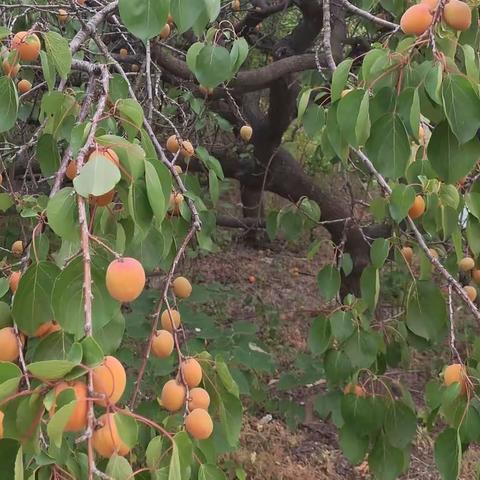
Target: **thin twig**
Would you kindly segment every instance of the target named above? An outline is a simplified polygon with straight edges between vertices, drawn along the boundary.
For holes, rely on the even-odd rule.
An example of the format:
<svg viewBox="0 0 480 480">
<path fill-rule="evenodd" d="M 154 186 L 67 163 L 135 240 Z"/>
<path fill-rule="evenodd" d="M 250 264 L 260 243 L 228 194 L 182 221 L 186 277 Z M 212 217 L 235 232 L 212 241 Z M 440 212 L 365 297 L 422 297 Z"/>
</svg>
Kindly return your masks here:
<svg viewBox="0 0 480 480">
<path fill-rule="evenodd" d="M 333 57 L 331 45 L 331 25 L 330 4 L 330 0 L 323 0 L 323 45 L 328 67 L 333 71 L 336 69 L 336 65 L 335 61 Z"/>
</svg>

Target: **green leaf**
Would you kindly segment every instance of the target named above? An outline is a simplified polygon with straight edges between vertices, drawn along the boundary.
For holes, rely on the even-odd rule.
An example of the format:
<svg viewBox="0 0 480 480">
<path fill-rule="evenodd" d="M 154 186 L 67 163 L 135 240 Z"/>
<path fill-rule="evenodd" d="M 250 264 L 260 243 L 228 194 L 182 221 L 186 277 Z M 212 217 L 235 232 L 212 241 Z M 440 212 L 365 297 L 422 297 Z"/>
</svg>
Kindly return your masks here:
<svg viewBox="0 0 480 480">
<path fill-rule="evenodd" d="M 226 480 L 226 476 L 218 467 L 214 465 L 202 464 L 199 469 L 198 476 L 198 480 Z"/>
<path fill-rule="evenodd" d="M 403 449 L 409 445 L 415 437 L 417 424 L 417 419 L 415 413 L 406 405 L 400 401 L 393 401 L 388 407 L 386 414 L 384 427 L 386 436 L 390 444 L 394 447 L 401 449 Z"/>
<path fill-rule="evenodd" d="M 345 352 L 341 351 L 333 350 L 329 350 L 326 355 L 325 360 L 325 366 L 324 366 L 326 375 L 329 382 L 336 384 L 345 380 L 349 377 L 351 373 L 353 368 L 349 359 Z"/>
<path fill-rule="evenodd" d="M 361 368 L 368 368 L 375 362 L 379 349 L 380 344 L 378 335 L 374 332 L 365 332 L 358 329 L 346 342 L 344 348 L 346 353 L 354 367 Z"/>
<path fill-rule="evenodd" d="M 12 363 L 8 362 L 0 362 L 0 402 L 15 392 L 20 382 L 22 375 L 22 373 L 18 366 Z"/>
<path fill-rule="evenodd" d="M 374 165 L 379 172 L 386 177 L 397 178 L 404 176 L 406 168 L 411 152 L 410 142 L 404 126 L 398 115 L 389 113 L 379 118 L 372 126 L 370 137 L 367 142 L 365 148 L 367 154 Z"/>
<path fill-rule="evenodd" d="M 75 240 L 79 238 L 78 213 L 75 191 L 70 187 L 66 187 L 57 192 L 49 201 L 47 205 L 47 212 L 48 223 L 51 229 L 59 236 L 67 240 Z"/>
<path fill-rule="evenodd" d="M 350 337 L 354 331 L 355 325 L 353 316 L 351 312 L 347 311 L 340 310 L 335 312 L 330 315 L 330 322 L 332 335 L 339 341 L 343 341 Z"/>
<path fill-rule="evenodd" d="M 307 107 L 305 114 L 303 118 L 303 126 L 307 135 L 312 138 L 320 133 L 325 123 L 325 112 L 324 108 L 316 104 L 312 104 Z"/>
<path fill-rule="evenodd" d="M 448 123 L 444 121 L 437 125 L 434 129 L 427 148 L 428 157 L 435 172 L 444 182 L 452 184 L 459 180 L 470 172 L 480 157 L 480 144 L 479 139 L 475 138 L 464 144 L 460 145 L 451 129 L 449 127 Z"/>
<path fill-rule="evenodd" d="M 389 253 L 390 247 L 389 241 L 385 239 L 381 238 L 376 238 L 372 244 L 370 251 L 370 256 L 373 266 L 378 269 L 382 268 L 386 259 L 387 259 Z"/>
<path fill-rule="evenodd" d="M 55 66 L 51 58 L 43 49 L 40 53 L 40 58 L 44 77 L 48 87 L 49 93 L 54 89 L 56 77 L 56 73 Z"/>
<path fill-rule="evenodd" d="M 214 206 L 217 204 L 220 195 L 218 178 L 213 170 L 209 170 L 209 191 L 212 202 Z"/>
<path fill-rule="evenodd" d="M 152 469 L 157 469 L 160 467 L 163 456 L 164 438 L 161 434 L 151 439 L 147 447 L 145 455 L 146 461 L 147 466 Z"/>
<path fill-rule="evenodd" d="M 149 203 L 147 190 L 145 182 L 140 181 L 131 184 L 128 193 L 128 210 L 135 224 L 135 229 L 136 235 L 140 234 L 142 236 L 146 235 L 151 226 L 152 216 L 153 218 L 153 212 Z"/>
<path fill-rule="evenodd" d="M 196 57 L 195 75 L 200 84 L 204 86 L 213 88 L 231 77 L 230 55 L 226 47 L 218 46 L 205 45 Z"/>
<path fill-rule="evenodd" d="M 173 442 L 172 449 L 172 454 L 170 462 L 170 466 L 169 471 L 168 480 L 182 480 L 181 475 L 181 471 L 179 453 L 178 448 L 176 442 Z"/>
<path fill-rule="evenodd" d="M 232 74 L 236 74 L 248 56 L 249 48 L 248 44 L 244 37 L 241 37 L 234 40 L 232 47 L 230 51 L 230 57 L 232 72 Z M 203 0 L 206 1 L 212 1 L 210 0 Z"/>
<path fill-rule="evenodd" d="M 73 183 L 75 189 L 78 194 L 86 198 L 91 195 L 95 196 L 99 196 L 111 191 L 120 180 L 121 176 L 119 168 L 108 158 L 101 153 L 97 153 L 81 168 L 79 174 L 74 178 Z"/>
<path fill-rule="evenodd" d="M 104 359 L 105 355 L 102 349 L 96 340 L 92 337 L 85 337 L 81 342 L 82 349 L 83 353 L 82 363 L 88 367 L 93 368 L 101 364 Z"/>
<path fill-rule="evenodd" d="M 407 217 L 409 209 L 410 209 L 414 201 L 416 193 L 413 187 L 409 185 L 395 184 L 392 190 L 392 193 L 389 198 L 389 209 L 391 217 L 394 221 L 399 222 Z"/>
<path fill-rule="evenodd" d="M 416 335 L 429 340 L 439 340 L 444 333 L 447 325 L 447 314 L 445 300 L 439 288 L 432 281 L 416 281 L 410 291 L 410 294 L 408 299 L 406 320 L 408 328 Z"/>
<path fill-rule="evenodd" d="M 170 4 L 170 0 L 119 0 L 119 10 L 121 19 L 126 28 L 134 35 L 145 42 L 150 39 L 158 35 L 166 24 L 169 12 Z M 177 19 L 175 16 L 177 25 L 178 25 Z"/>
<path fill-rule="evenodd" d="M 0 211 L 5 211 L 9 209 L 14 203 L 12 199 L 8 193 L 0 193 Z"/>
<path fill-rule="evenodd" d="M 219 355 L 215 359 L 215 369 L 217 374 L 227 391 L 239 399 L 239 389 L 237 384 L 233 378 L 229 370 L 227 365 Z"/>
<path fill-rule="evenodd" d="M 347 94 L 347 95 L 340 99 L 337 109 L 337 121 L 343 136 L 351 146 L 358 147 L 356 132 L 357 119 L 361 104 L 364 98 L 365 92 L 359 89 L 357 89 Z"/>
<path fill-rule="evenodd" d="M 373 449 L 370 454 L 368 460 L 370 469 L 377 479 L 378 478 L 384 480 L 395 480 L 404 470 L 405 461 L 404 460 L 404 453 L 399 449 L 395 448 L 388 443 L 387 439 L 383 435 L 379 435 Z"/>
<path fill-rule="evenodd" d="M 163 220 L 167 211 L 167 206 L 161 182 L 156 169 L 150 161 L 145 161 L 145 173 L 146 187 L 148 199 L 155 218 L 160 225 Z"/>
<path fill-rule="evenodd" d="M 196 69 L 196 64 L 198 56 L 200 52 L 205 45 L 203 42 L 194 42 L 190 47 L 187 52 L 186 58 L 186 62 L 191 72 L 194 73 Z"/>
<path fill-rule="evenodd" d="M 65 360 L 47 360 L 32 363 L 27 366 L 28 371 L 33 375 L 38 378 L 44 380 L 57 380 L 62 378 L 74 368 L 78 363 Z"/>
<path fill-rule="evenodd" d="M 47 54 L 57 70 L 58 74 L 62 79 L 66 79 L 71 70 L 72 56 L 67 39 L 58 33 L 53 31 L 47 31 L 43 36 Z"/>
<path fill-rule="evenodd" d="M 68 264 L 57 277 L 51 293 L 51 302 L 56 320 L 66 332 L 74 334 L 76 338 L 81 338 L 84 334 L 83 326 L 84 322 L 83 287 L 83 261 L 81 257 L 77 257 Z M 112 298 L 106 289 L 105 280 L 105 271 L 108 263 L 97 254 L 93 259 L 91 266 L 92 281 L 92 315 L 94 328 L 100 329 L 110 322 L 119 309 L 119 303 Z"/>
<path fill-rule="evenodd" d="M 384 412 L 383 400 L 377 397 L 358 397 L 352 394 L 342 395 L 341 402 L 341 412 L 346 425 L 349 425 L 357 435 L 374 435 L 380 430 L 383 422 Z"/>
<path fill-rule="evenodd" d="M 368 437 L 364 436 L 360 436 L 347 425 L 345 425 L 340 429 L 339 436 L 339 443 L 343 453 L 352 464 L 360 464 L 364 459 L 368 449 L 369 441 Z"/>
<path fill-rule="evenodd" d="M 138 133 L 143 123 L 144 115 L 142 106 L 136 101 L 132 99 L 120 99 L 116 105 L 116 109 L 119 113 L 120 121 L 129 139 L 132 140 Z"/>
<path fill-rule="evenodd" d="M 333 299 L 338 292 L 340 287 L 340 274 L 337 268 L 331 265 L 325 265 L 319 273 L 318 272 L 317 281 L 321 295 L 327 300 Z"/>
<path fill-rule="evenodd" d="M 462 452 L 460 440 L 458 431 L 451 429 L 446 429 L 438 436 L 435 442 L 434 452 L 435 456 L 435 462 L 443 480 L 457 480 L 460 473 Z"/>
<path fill-rule="evenodd" d="M 379 270 L 372 265 L 366 267 L 363 271 L 361 275 L 360 284 L 362 299 L 366 302 L 371 311 L 374 311 L 378 302 L 380 290 L 380 283 Z"/>
<path fill-rule="evenodd" d="M 58 267 L 54 264 L 49 262 L 40 262 L 31 265 L 21 277 L 14 299 L 12 311 L 12 315 L 20 329 L 28 335 L 33 335 L 38 327 L 42 324 L 51 321 L 53 317 L 51 302 L 51 295 L 54 282 L 60 271 Z"/>
<path fill-rule="evenodd" d="M 471 45 L 465 44 L 461 46 L 463 51 L 467 76 L 469 79 L 477 83 L 479 82 L 479 78 L 480 74 L 479 69 L 477 63 L 475 50 L 473 49 Z"/>
<path fill-rule="evenodd" d="M 365 91 L 364 95 L 360 104 L 355 130 L 357 141 L 359 145 L 364 145 L 368 139 L 370 135 L 371 128 L 371 124 L 369 110 L 369 103 L 370 95 L 368 91 Z"/>
<path fill-rule="evenodd" d="M 219 407 L 220 423 L 228 443 L 232 447 L 238 444 L 242 423 L 242 405 L 239 399 L 235 396 L 225 391 L 221 393 Z"/>
<path fill-rule="evenodd" d="M 418 140 L 420 123 L 420 104 L 418 90 L 412 87 L 410 87 L 403 90 L 399 96 L 397 101 L 398 111 L 399 115 L 410 134 L 416 139 Z"/>
<path fill-rule="evenodd" d="M 8 76 L 0 76 L 0 132 L 5 132 L 11 129 L 15 124 L 17 117 L 19 103 L 17 89 L 12 79 Z"/>
<path fill-rule="evenodd" d="M 331 97 L 332 103 L 341 98 L 341 94 L 346 84 L 351 67 L 353 63 L 353 59 L 346 59 L 338 65 L 332 76 L 331 91 Z"/>
<path fill-rule="evenodd" d="M 131 466 L 128 461 L 124 457 L 117 455 L 113 455 L 110 459 L 108 463 L 106 468 L 105 473 L 113 479 L 118 480 L 129 480 L 133 478 L 133 471 Z"/>
<path fill-rule="evenodd" d="M 171 0 L 171 6 L 170 10 L 173 17 L 179 33 L 183 33 L 192 27 L 205 9 L 205 5 L 202 1 L 192 2 L 189 0 Z"/>
<path fill-rule="evenodd" d="M 446 207 L 450 207 L 454 209 L 458 208 L 460 201 L 460 196 L 457 188 L 453 185 L 444 184 L 442 183 L 440 187 L 439 194 L 439 198 L 442 205 Z"/>
<path fill-rule="evenodd" d="M 444 79 L 442 85 L 442 96 L 445 113 L 449 124 L 460 145 L 464 144 L 473 138 L 480 127 L 480 99 L 477 92 L 467 78 L 462 75 L 448 74 Z"/>
<path fill-rule="evenodd" d="M 39 139 L 36 148 L 36 155 L 39 162 L 42 173 L 45 176 L 50 176 L 57 172 L 60 165 L 60 156 L 56 142 L 53 136 L 48 134 L 44 134 Z"/>
<path fill-rule="evenodd" d="M 323 316 L 319 316 L 314 319 L 311 326 L 308 339 L 308 344 L 310 349 L 314 354 L 319 355 L 323 354 L 328 348 L 330 344 L 331 336 L 331 329 L 329 320 Z"/>
<path fill-rule="evenodd" d="M 68 423 L 77 404 L 76 399 L 58 409 L 50 420 L 47 426 L 47 432 L 50 439 L 59 449 L 62 443 L 63 433 L 67 424 Z"/>
<path fill-rule="evenodd" d="M 9 480 L 15 480 L 14 477 L 16 462 L 17 455 L 21 447 L 19 442 L 15 440 L 11 439 L 0 439 L 0 463 L 2 466 L 2 479 Z"/>
<path fill-rule="evenodd" d="M 24 480 L 24 474 L 23 453 L 23 449 L 21 445 L 16 456 L 15 467 L 15 480 Z"/>
<path fill-rule="evenodd" d="M 302 91 L 298 100 L 297 111 L 297 119 L 300 123 L 301 122 L 303 118 L 303 116 L 309 104 L 310 96 L 312 92 L 312 88 L 307 88 Z"/>
</svg>

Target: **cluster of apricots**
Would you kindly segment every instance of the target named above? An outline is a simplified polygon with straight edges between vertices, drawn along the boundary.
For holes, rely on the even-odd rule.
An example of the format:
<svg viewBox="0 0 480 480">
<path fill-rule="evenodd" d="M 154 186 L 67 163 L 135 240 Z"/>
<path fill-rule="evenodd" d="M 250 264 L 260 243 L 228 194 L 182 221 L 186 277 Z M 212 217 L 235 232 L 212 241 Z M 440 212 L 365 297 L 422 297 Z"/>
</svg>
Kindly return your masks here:
<svg viewBox="0 0 480 480">
<path fill-rule="evenodd" d="M 419 36 L 424 34 L 431 26 L 433 21 L 434 13 L 438 6 L 440 0 L 421 0 L 419 3 L 408 8 L 404 13 L 401 18 L 400 24 L 402 31 L 406 34 Z M 452 29 L 458 31 L 465 31 L 470 27 L 472 20 L 472 16 L 470 8 L 466 3 L 460 0 L 448 0 L 443 11 L 443 21 Z"/>
<path fill-rule="evenodd" d="M 199 386 L 203 376 L 201 365 L 195 358 L 185 358 L 181 355 L 179 373 L 176 379 L 172 379 L 166 382 L 162 389 L 160 397 L 160 403 L 167 411 L 176 412 L 186 406 L 188 413 L 185 419 L 185 427 L 188 433 L 195 439 L 201 440 L 209 438 L 213 430 L 213 423 L 208 411 L 210 400 L 208 392 Z M 172 354 L 176 340 L 175 335 L 181 324 L 181 317 L 179 311 L 172 309 L 167 309 L 162 312 L 160 319 L 162 328 L 156 332 L 152 339 L 151 350 L 153 355 L 159 358 L 167 358 Z M 191 295 L 192 287 L 187 278 L 179 276 L 172 283 L 174 295 L 181 299 L 187 298 Z"/>
</svg>

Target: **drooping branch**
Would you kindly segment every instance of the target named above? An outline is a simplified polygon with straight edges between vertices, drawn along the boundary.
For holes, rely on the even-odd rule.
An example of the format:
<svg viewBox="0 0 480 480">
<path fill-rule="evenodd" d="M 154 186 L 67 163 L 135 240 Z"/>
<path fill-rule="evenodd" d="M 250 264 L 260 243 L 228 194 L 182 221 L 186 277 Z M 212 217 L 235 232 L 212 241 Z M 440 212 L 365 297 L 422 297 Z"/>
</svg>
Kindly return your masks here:
<svg viewBox="0 0 480 480">
<path fill-rule="evenodd" d="M 376 16 L 367 11 L 363 10 L 349 2 L 348 0 L 341 0 L 345 8 L 353 13 L 377 24 L 377 25 L 391 29 L 395 31 L 399 29 L 400 25 L 397 24 Z"/>
</svg>

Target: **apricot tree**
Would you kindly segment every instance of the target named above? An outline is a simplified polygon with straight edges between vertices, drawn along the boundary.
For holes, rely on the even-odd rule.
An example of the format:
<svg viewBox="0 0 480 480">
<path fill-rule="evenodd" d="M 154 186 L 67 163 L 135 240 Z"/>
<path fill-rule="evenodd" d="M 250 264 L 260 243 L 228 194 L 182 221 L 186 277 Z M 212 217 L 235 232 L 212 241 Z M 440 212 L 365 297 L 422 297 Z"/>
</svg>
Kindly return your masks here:
<svg viewBox="0 0 480 480">
<path fill-rule="evenodd" d="M 462 346 L 456 336 L 461 324 L 478 328 L 477 290 L 480 220 L 478 166 L 480 117 L 478 7 L 458 0 L 426 0 L 414 6 L 384 1 L 370 6 L 345 0 L 197 0 L 126 0 L 17 3 L 12 0 L 0 3 L 3 76 L 0 83 L 2 253 L 0 288 L 0 448 L 5 459 L 4 478 L 112 478 L 225 479 L 218 458 L 238 444 L 242 413 L 238 387 L 222 355 L 208 353 L 209 335 L 184 320 L 182 304 L 196 289 L 181 273 L 181 262 L 188 248 L 213 249 L 215 225 L 266 230 L 268 236 L 296 240 L 303 230 L 323 225 L 332 238 L 313 241 L 308 252 L 312 258 L 326 243 L 333 254 L 318 275 L 319 291 L 332 313 L 314 319 L 309 338 L 313 362 L 320 364 L 329 389 L 315 398 L 316 412 L 335 421 L 344 453 L 354 464 L 366 460 L 374 477 L 393 480 L 407 470 L 417 424 L 442 428 L 435 441 L 435 460 L 443 479 L 458 479 L 463 451 L 479 438 L 478 341 L 470 339 Z M 433 351 L 446 344 L 451 357 L 441 379 L 433 379 L 425 386 L 425 412 L 421 417 L 409 390 L 389 368 L 407 368 L 413 350 Z M 221 183 L 227 177 L 239 180 L 245 218 L 238 220 L 216 214 Z M 281 210 L 265 212 L 264 194 L 267 190 L 290 201 Z M 319 185 L 317 172 L 340 178 L 336 192 Z M 135 331 L 135 318 L 151 316 L 148 331 Z M 137 352 L 122 362 L 121 342 Z M 386 287 L 397 278 L 393 293 Z M 241 480 L 246 473 L 230 471 Z"/>
</svg>

